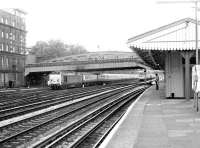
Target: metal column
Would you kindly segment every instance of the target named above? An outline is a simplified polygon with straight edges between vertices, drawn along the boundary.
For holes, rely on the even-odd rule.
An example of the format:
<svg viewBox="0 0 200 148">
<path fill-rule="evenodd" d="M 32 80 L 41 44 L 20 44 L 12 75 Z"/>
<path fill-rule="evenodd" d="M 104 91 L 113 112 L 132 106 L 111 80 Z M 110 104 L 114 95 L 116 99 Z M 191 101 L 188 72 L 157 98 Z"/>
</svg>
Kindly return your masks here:
<svg viewBox="0 0 200 148">
<path fill-rule="evenodd" d="M 190 99 L 190 86 L 191 88 L 190 81 L 190 53 L 189 52 L 185 52 L 185 97 L 186 99 Z"/>
</svg>

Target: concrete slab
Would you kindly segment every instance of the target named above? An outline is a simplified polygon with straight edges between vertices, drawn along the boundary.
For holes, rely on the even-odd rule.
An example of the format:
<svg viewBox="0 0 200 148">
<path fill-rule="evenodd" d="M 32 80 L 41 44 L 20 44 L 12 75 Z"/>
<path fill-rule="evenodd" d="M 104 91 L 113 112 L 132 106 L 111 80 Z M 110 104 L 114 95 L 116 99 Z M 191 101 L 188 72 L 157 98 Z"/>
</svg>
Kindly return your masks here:
<svg viewBox="0 0 200 148">
<path fill-rule="evenodd" d="M 108 136 L 105 141 L 100 147 L 113 148 L 200 148 L 200 113 L 195 111 L 193 107 L 193 100 L 177 99 L 166 99 L 164 96 L 164 84 L 161 83 L 160 90 L 156 91 L 154 86 L 145 92 L 135 104 L 130 109 L 130 110 L 126 116 L 114 129 Z"/>
</svg>

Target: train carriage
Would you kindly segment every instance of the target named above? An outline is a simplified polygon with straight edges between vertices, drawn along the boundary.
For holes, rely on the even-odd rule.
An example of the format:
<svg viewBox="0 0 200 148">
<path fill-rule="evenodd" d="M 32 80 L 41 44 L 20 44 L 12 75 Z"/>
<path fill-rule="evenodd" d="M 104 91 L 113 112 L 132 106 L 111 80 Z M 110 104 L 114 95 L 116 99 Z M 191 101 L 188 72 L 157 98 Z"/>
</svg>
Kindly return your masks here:
<svg viewBox="0 0 200 148">
<path fill-rule="evenodd" d="M 149 73 L 144 74 L 144 72 L 141 72 L 137 74 L 98 74 L 90 74 L 92 73 L 82 74 L 71 73 L 61 72 L 56 72 L 58 73 L 53 73 L 49 74 L 49 77 L 48 86 L 53 89 L 60 89 L 76 87 L 81 87 L 94 85 L 98 85 L 107 84 L 121 80 L 121 81 L 125 80 L 134 79 L 142 81 L 153 79 L 154 75 L 155 74 L 147 72 Z"/>
</svg>

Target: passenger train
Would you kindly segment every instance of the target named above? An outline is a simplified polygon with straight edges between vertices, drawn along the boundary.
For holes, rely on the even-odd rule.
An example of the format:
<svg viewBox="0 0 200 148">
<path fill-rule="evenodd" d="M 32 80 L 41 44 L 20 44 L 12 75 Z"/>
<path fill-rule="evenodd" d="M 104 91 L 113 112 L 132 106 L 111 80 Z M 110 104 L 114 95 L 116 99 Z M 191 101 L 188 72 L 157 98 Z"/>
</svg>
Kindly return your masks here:
<svg viewBox="0 0 200 148">
<path fill-rule="evenodd" d="M 83 87 L 87 86 L 96 85 L 98 84 L 101 85 L 109 83 L 112 81 L 121 80 L 131 79 L 135 79 L 139 81 L 143 81 L 145 80 L 152 79 L 155 77 L 154 74 L 146 74 L 142 73 L 132 74 L 88 74 L 90 73 L 84 74 L 78 74 L 62 72 L 54 72 L 50 74 L 49 75 L 48 86 L 52 89 L 62 89 L 76 87 Z"/>
</svg>

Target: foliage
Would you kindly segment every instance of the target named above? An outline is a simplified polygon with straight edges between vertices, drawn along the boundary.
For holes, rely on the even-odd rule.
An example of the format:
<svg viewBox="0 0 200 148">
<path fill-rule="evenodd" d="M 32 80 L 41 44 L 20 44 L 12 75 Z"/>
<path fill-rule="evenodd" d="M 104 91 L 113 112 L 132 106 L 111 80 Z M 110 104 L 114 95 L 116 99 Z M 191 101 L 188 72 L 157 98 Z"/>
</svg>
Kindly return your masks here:
<svg viewBox="0 0 200 148">
<path fill-rule="evenodd" d="M 51 40 L 47 42 L 41 41 L 39 41 L 32 47 L 31 52 L 35 53 L 36 57 L 41 59 L 43 59 L 39 61 L 48 60 L 54 58 L 70 55 L 77 54 L 86 53 L 87 51 L 83 46 L 77 45 L 70 45 L 66 44 L 59 40 Z"/>
</svg>

